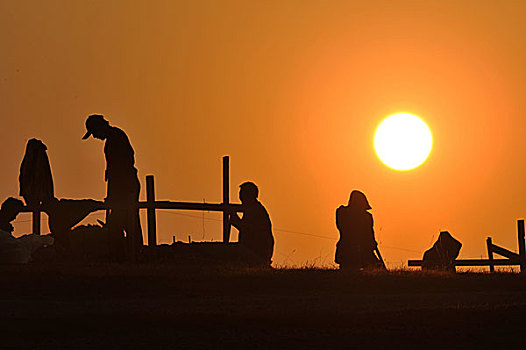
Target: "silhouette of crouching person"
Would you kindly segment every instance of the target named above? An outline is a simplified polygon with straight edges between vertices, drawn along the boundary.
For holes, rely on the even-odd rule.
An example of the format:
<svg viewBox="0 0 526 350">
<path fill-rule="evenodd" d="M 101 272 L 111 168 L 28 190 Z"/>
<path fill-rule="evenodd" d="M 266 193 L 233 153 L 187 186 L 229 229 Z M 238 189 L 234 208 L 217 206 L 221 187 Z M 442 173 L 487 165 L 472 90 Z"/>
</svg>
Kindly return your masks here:
<svg viewBox="0 0 526 350">
<path fill-rule="evenodd" d="M 243 215 L 241 219 L 236 212 L 230 215 L 230 222 L 235 228 L 239 230 L 239 244 L 246 249 L 250 265 L 265 266 L 270 266 L 273 253 L 274 243 L 274 238 L 272 234 L 272 227 L 270 218 L 268 212 L 257 198 L 259 191 L 257 186 L 251 182 L 246 182 L 240 185 L 239 197 L 242 203 Z"/>
<path fill-rule="evenodd" d="M 441 231 L 439 237 L 432 247 L 424 253 L 423 258 L 422 270 L 439 270 L 451 272 L 456 272 L 454 261 L 458 256 L 463 243 L 457 240 L 447 231 Z"/>
<path fill-rule="evenodd" d="M 340 269 L 353 270 L 357 271 L 368 268 L 385 268 L 382 262 L 374 253 L 377 248 L 377 244 L 374 234 L 372 214 L 368 212 L 371 208 L 365 195 L 361 191 L 354 190 L 351 193 L 347 206 L 340 206 L 336 211 L 336 223 L 337 227 L 340 232 L 340 240 L 338 241 L 336 249 L 335 262 L 340 265 Z"/>
<path fill-rule="evenodd" d="M 46 245 L 53 245 L 54 239 L 48 235 L 43 236 L 32 234 L 28 234 L 17 238 L 12 235 L 14 228 L 11 222 L 15 220 L 18 215 L 24 208 L 23 202 L 15 198 L 9 197 L 2 204 L 0 208 L 0 263 L 5 264 L 25 264 L 31 261 L 33 254 L 40 248 Z"/>
</svg>

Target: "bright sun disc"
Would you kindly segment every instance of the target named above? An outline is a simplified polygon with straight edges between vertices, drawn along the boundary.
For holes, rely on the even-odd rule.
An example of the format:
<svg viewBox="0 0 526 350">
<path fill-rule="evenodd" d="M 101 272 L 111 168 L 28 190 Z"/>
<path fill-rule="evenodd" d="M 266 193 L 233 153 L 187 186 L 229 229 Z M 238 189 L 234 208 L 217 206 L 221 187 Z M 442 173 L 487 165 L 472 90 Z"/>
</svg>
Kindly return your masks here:
<svg viewBox="0 0 526 350">
<path fill-rule="evenodd" d="M 381 122 L 376 131 L 374 139 L 374 145 L 377 155 L 384 164 L 396 170 L 409 170 L 415 168 L 423 163 L 430 153 L 432 146 L 432 137 L 431 132 L 427 125 L 417 116 L 407 113 L 398 113 L 390 116 Z"/>
</svg>

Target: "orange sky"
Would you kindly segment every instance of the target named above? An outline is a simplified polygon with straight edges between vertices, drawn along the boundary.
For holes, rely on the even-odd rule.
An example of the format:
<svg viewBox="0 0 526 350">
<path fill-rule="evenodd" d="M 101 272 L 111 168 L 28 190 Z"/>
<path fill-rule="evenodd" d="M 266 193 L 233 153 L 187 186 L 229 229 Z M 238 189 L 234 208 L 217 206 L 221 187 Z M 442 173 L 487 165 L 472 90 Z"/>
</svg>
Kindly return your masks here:
<svg viewBox="0 0 526 350">
<path fill-rule="evenodd" d="M 331 264 L 338 235 L 334 222 L 334 209 L 347 201 L 351 189 L 363 190 L 371 202 L 380 249 L 391 266 L 400 266 L 409 258 L 419 258 L 444 228 L 464 243 L 461 257 L 485 257 L 485 237 L 492 234 L 495 243 L 517 250 L 515 220 L 526 215 L 526 185 L 524 181 L 526 150 L 522 143 L 526 122 L 526 41 L 525 2 L 518 1 L 162 1 L 0 1 L 0 110 L 4 131 L 0 143 L 2 164 L 0 198 L 18 194 L 18 173 L 27 138 L 36 137 L 47 143 L 58 197 L 102 199 L 105 195 L 103 143 L 81 140 L 86 115 L 99 112 L 127 132 L 135 149 L 141 182 L 146 174 L 155 174 L 158 199 L 220 202 L 221 194 L 221 155 L 231 155 L 231 197 L 237 199 L 237 185 L 249 179 L 257 183 L 275 228 L 276 244 L 274 260 L 277 264 Z M 380 120 L 396 112 L 411 112 L 425 119 L 434 134 L 434 146 L 427 163 L 413 171 L 399 173 L 381 164 L 373 150 L 373 134 Z M 178 212 L 183 215 L 159 213 L 159 241 L 169 243 L 175 234 L 178 239 L 221 239 L 219 214 Z M 29 232 L 30 222 L 19 222 L 16 234 Z M 285 230 L 321 235 L 328 239 L 292 233 Z"/>
</svg>

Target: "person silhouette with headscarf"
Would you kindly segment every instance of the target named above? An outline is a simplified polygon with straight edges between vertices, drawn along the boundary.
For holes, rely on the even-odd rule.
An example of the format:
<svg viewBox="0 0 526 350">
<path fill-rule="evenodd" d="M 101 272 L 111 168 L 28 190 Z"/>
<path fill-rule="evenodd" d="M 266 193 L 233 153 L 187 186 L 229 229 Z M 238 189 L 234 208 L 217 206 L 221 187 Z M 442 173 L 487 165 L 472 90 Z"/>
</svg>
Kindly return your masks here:
<svg viewBox="0 0 526 350">
<path fill-rule="evenodd" d="M 52 174 L 47 152 L 47 146 L 40 140 L 33 138 L 27 141 L 26 149 L 20 169 L 19 181 L 20 187 L 20 194 L 24 199 L 27 206 L 32 209 L 36 209 L 40 205 L 54 198 L 54 187 Z"/>
<path fill-rule="evenodd" d="M 340 269 L 349 269 L 358 270 L 368 268 L 381 268 L 383 265 L 382 261 L 374 254 L 377 249 L 377 244 L 374 234 L 372 214 L 368 212 L 371 207 L 365 195 L 359 191 L 353 189 L 347 206 L 340 206 L 336 211 L 336 225 L 340 233 L 340 239 L 337 244 L 336 250 L 335 261 L 340 267 Z"/>
</svg>

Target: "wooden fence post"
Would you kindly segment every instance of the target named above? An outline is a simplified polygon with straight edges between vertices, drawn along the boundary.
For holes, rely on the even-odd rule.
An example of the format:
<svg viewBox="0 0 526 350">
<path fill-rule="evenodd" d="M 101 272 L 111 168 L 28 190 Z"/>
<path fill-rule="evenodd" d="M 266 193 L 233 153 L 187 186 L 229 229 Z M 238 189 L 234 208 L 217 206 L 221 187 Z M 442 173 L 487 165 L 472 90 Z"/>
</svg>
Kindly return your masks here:
<svg viewBox="0 0 526 350">
<path fill-rule="evenodd" d="M 487 249 L 488 255 L 489 264 L 490 272 L 494 273 L 493 272 L 495 271 L 493 259 L 492 239 L 491 237 L 490 237 L 488 237 L 486 241 L 487 245 Z"/>
<path fill-rule="evenodd" d="M 524 220 L 522 219 L 517 221 L 518 241 L 519 252 L 520 266 L 520 272 L 525 274 L 526 270 L 526 263 L 525 258 L 526 260 L 525 243 L 525 231 Z"/>
<path fill-rule="evenodd" d="M 41 235 L 41 213 L 40 208 L 36 208 L 36 209 L 32 211 L 32 230 L 33 234 L 37 235 Z"/>
<path fill-rule="evenodd" d="M 231 226 L 229 218 L 229 214 L 227 211 L 229 203 L 229 156 L 223 156 L 223 184 L 222 188 L 223 202 L 223 242 L 228 244 L 230 237 Z"/>
<path fill-rule="evenodd" d="M 147 202 L 147 224 L 148 242 L 148 246 L 157 246 L 156 223 L 155 191 L 154 176 L 152 175 L 147 175 L 146 178 Z"/>
</svg>

